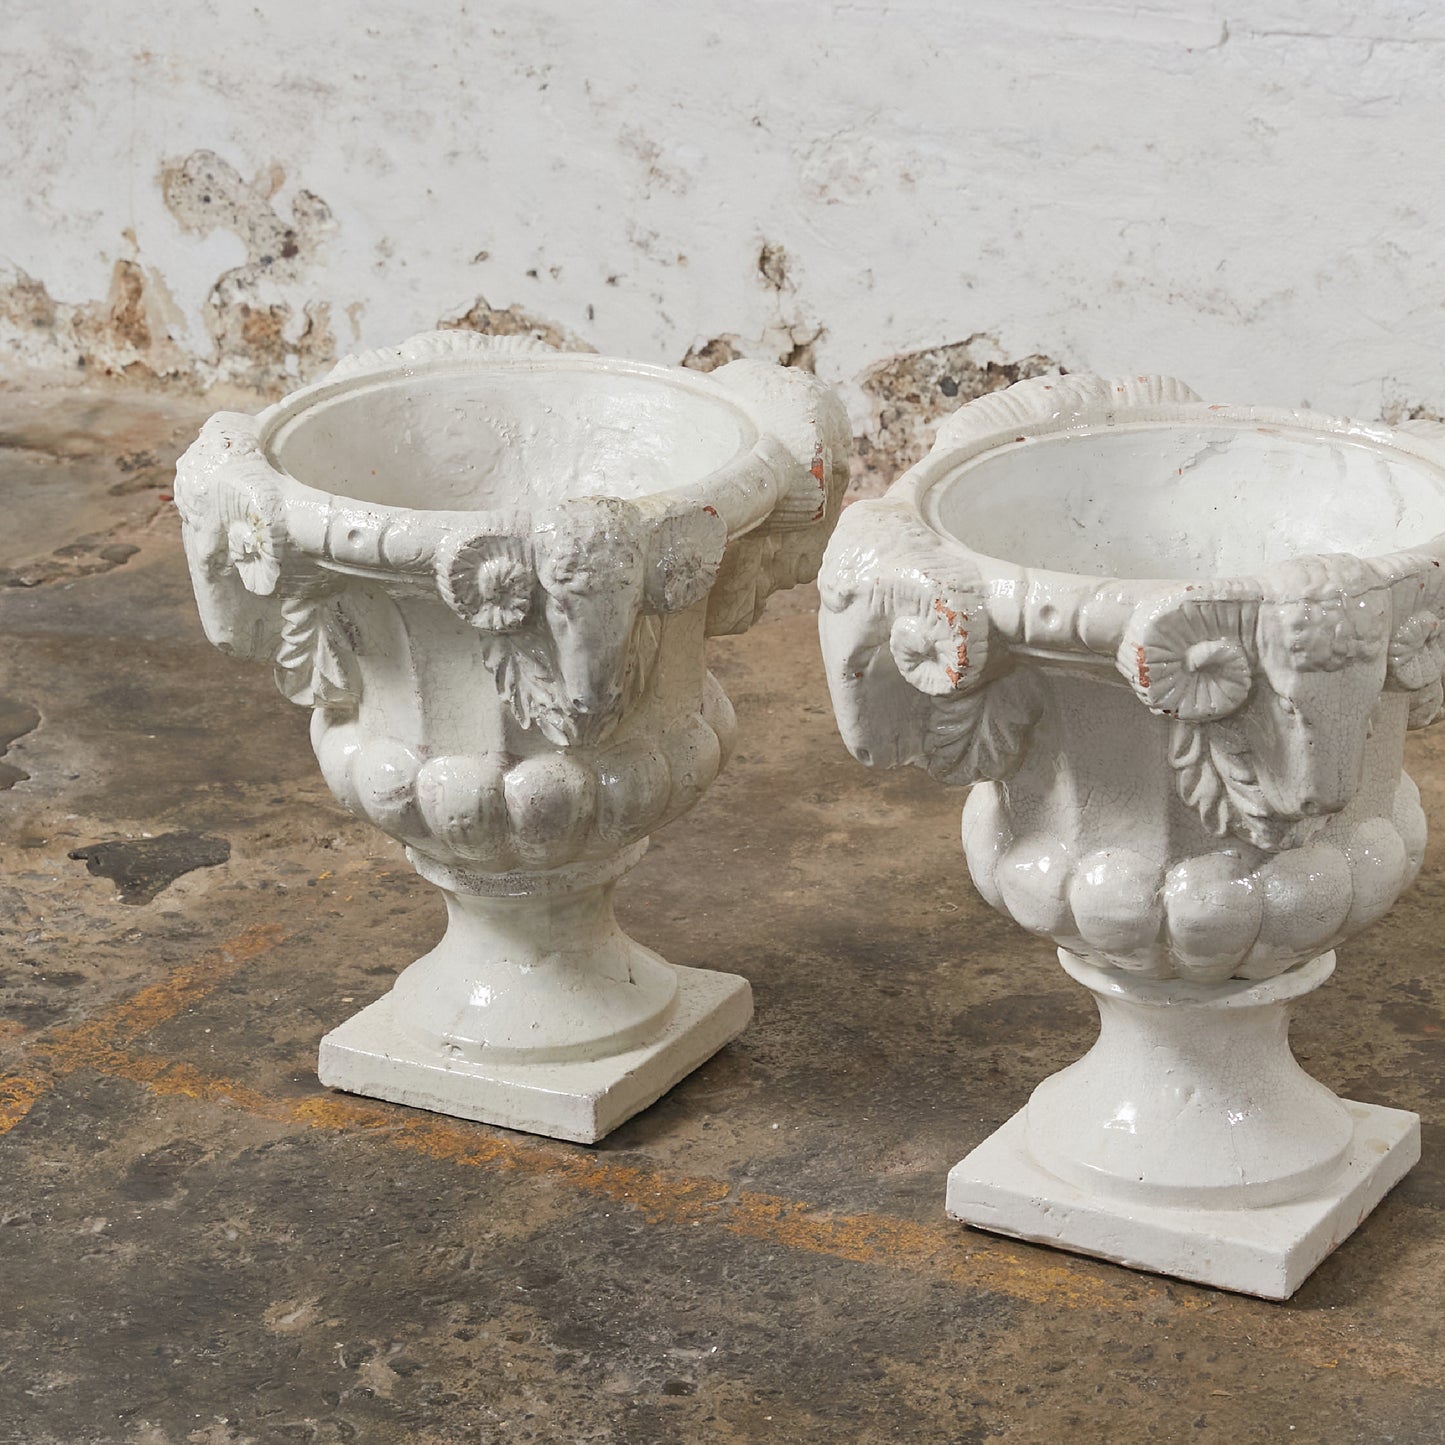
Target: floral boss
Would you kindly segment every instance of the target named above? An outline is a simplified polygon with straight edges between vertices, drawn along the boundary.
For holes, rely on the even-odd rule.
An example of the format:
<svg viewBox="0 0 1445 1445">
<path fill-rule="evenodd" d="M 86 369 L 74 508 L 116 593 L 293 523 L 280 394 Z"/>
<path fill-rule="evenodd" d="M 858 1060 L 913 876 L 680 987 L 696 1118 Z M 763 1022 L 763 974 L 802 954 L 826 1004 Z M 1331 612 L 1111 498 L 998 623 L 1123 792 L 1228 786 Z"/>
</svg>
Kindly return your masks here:
<svg viewBox="0 0 1445 1445">
<path fill-rule="evenodd" d="M 614 882 L 641 857 L 649 833 L 692 807 L 723 765 L 735 731 L 732 708 L 704 662 L 705 636 L 747 629 L 772 591 L 813 577 L 841 501 L 848 433 L 839 402 L 811 376 L 745 361 L 706 376 L 553 351 L 532 341 L 451 332 L 356 357 L 259 416 L 216 415 L 179 465 L 176 493 L 197 602 L 207 637 L 227 653 L 272 662 L 282 693 L 313 711 L 311 738 L 326 781 L 343 805 L 405 844 L 413 867 L 445 893 L 448 931 L 383 997 L 321 1041 L 322 1080 L 356 1091 L 566 1138 L 594 1140 L 659 1095 L 745 1026 L 751 998 L 742 978 L 670 965 L 620 931 L 611 908 Z"/>
<path fill-rule="evenodd" d="M 1027 1106 L 950 1176 L 949 1211 L 973 1223 L 1259 1294 L 1287 1295 L 1418 1157 L 1416 1116 L 1340 1101 L 1297 1068 L 1284 1039 L 1286 1004 L 1329 976 L 1335 946 L 1383 915 L 1420 868 L 1426 831 L 1417 789 L 1402 769 L 1403 734 L 1441 711 L 1445 596 L 1445 449 L 1438 433 L 1372 428 L 1301 413 L 1209 406 L 1175 380 L 1068 377 L 1029 381 L 966 406 L 942 427 L 931 454 L 881 498 L 846 511 L 824 561 L 820 626 L 837 721 L 850 751 L 873 766 L 920 765 L 945 783 L 973 784 L 962 826 L 972 881 L 991 904 L 1057 945 L 1065 968 L 1097 997 L 1101 1038 L 1086 1058 L 1040 1086 Z"/>
</svg>

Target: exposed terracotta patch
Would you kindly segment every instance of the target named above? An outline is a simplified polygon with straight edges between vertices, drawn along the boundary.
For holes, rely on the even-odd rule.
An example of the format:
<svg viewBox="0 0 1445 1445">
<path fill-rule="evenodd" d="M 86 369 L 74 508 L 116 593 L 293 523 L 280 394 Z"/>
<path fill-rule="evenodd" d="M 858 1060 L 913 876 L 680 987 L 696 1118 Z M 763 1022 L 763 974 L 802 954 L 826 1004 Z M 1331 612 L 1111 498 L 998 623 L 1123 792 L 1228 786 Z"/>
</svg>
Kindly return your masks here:
<svg viewBox="0 0 1445 1445">
<path fill-rule="evenodd" d="M 933 605 L 935 612 L 943 618 L 950 630 L 954 632 L 957 640 L 954 664 L 944 666 L 944 671 L 952 686 L 958 687 L 968 668 L 967 641 L 968 631 L 958 627 L 959 620 L 967 621 L 967 614 L 948 607 L 942 598 L 935 598 Z"/>
<path fill-rule="evenodd" d="M 1147 688 L 1150 683 L 1150 671 L 1148 666 L 1144 647 L 1141 645 L 1136 647 L 1137 660 L 1136 667 L 1139 682 L 1142 687 Z"/>
<path fill-rule="evenodd" d="M 953 687 L 957 688 L 968 667 L 967 646 L 967 631 L 959 633 L 954 665 L 945 667 L 945 673 Z"/>
<path fill-rule="evenodd" d="M 821 442 L 817 444 L 810 469 L 810 473 L 818 484 L 820 492 L 820 501 L 813 518 L 814 521 L 821 520 L 826 510 L 828 498 L 823 444 Z"/>
</svg>

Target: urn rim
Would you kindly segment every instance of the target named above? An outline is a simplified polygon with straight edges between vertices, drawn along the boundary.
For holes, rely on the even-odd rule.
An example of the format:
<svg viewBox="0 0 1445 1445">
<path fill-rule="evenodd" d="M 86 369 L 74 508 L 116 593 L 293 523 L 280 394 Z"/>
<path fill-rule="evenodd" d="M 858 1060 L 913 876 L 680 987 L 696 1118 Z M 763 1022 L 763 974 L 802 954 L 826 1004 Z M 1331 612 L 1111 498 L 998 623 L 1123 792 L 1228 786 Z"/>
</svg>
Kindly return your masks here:
<svg viewBox="0 0 1445 1445">
<path fill-rule="evenodd" d="M 1081 594 L 1107 591 L 1137 600 L 1163 589 L 1200 588 L 1240 595 L 1265 591 L 1281 598 L 1269 580 L 1295 558 L 1346 549 L 1302 547 L 1253 567 L 1222 568 L 1201 574 L 1163 569 L 1082 571 L 1019 560 L 971 542 L 939 515 L 946 492 L 984 461 L 1078 438 L 1214 429 L 1273 436 L 1303 449 L 1331 439 L 1398 456 L 1417 468 L 1432 473 L 1445 515 L 1445 425 L 1369 423 L 1306 409 L 1208 403 L 1171 378 L 1143 377 L 1120 383 L 1074 376 L 1039 380 L 1009 389 L 1013 392 L 1035 391 L 1036 405 L 1001 418 L 988 414 L 987 404 L 1003 393 L 966 405 L 943 425 L 931 451 L 889 488 L 886 497 L 908 505 L 944 546 L 966 556 L 990 582 Z M 1445 556 L 1445 526 L 1427 527 L 1407 544 L 1350 552 L 1384 573 L 1417 570 L 1422 552 Z M 1104 394 L 1081 405 L 1051 406 L 1047 393 L 1075 381 L 1094 384 L 1103 393 L 1119 394 L 1117 403 Z M 1146 388 L 1143 399 L 1133 396 L 1134 382 Z M 1148 395 L 1163 389 L 1165 398 Z"/>
<path fill-rule="evenodd" d="M 425 357 L 408 357 L 405 346 L 351 358 L 321 379 L 293 391 L 254 417 L 256 448 L 280 483 L 298 499 L 373 512 L 391 519 L 401 515 L 473 521 L 505 509 L 499 506 L 423 507 L 360 498 L 305 482 L 288 470 L 275 455 L 289 428 L 331 403 L 384 389 L 413 378 L 436 380 L 481 373 L 602 373 L 656 384 L 663 389 L 688 393 L 730 414 L 742 424 L 738 448 L 726 461 L 683 485 L 645 492 L 624 500 L 664 506 L 670 513 L 707 499 L 736 475 L 752 469 L 764 430 L 745 404 L 705 374 L 593 353 L 560 352 L 539 344 L 535 348 L 497 349 L 467 346 Z M 767 516 L 765 504 L 756 516 L 727 517 L 731 531 L 746 531 Z M 533 506 L 524 501 L 508 511 L 542 510 L 546 503 Z M 603 491 L 583 495 L 611 495 Z"/>
</svg>

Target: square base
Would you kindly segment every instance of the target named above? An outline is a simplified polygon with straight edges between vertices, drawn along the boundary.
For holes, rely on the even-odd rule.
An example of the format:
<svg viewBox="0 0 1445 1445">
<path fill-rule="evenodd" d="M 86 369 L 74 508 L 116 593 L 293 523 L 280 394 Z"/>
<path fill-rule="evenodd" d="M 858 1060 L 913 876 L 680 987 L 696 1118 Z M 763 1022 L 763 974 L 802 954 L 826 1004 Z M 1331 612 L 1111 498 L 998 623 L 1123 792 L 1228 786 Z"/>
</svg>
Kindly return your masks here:
<svg viewBox="0 0 1445 1445">
<path fill-rule="evenodd" d="M 744 1030 L 752 1015 L 751 986 L 740 976 L 677 966 L 678 992 L 673 1013 L 662 1035 L 647 1044 L 610 1057 L 581 1061 L 527 1063 L 513 1060 L 487 1065 L 464 1061 L 409 1041 L 393 1026 L 391 996 L 385 995 L 324 1036 L 320 1044 L 318 1070 L 322 1084 L 353 1093 L 574 1142 L 593 1143 L 650 1104 Z"/>
<path fill-rule="evenodd" d="M 945 1207 L 950 1216 L 975 1227 L 1226 1290 L 1275 1299 L 1288 1299 L 1324 1258 L 1346 1238 L 1420 1158 L 1419 1116 L 1402 1110 L 1342 1101 L 1356 1122 L 1351 1151 L 1334 1180 L 1304 1198 L 1269 1207 L 1218 1210 L 1131 1204 L 1099 1198 L 1045 1171 L 1027 1153 L 1025 1112 L 1021 1110 L 949 1172 Z"/>
</svg>

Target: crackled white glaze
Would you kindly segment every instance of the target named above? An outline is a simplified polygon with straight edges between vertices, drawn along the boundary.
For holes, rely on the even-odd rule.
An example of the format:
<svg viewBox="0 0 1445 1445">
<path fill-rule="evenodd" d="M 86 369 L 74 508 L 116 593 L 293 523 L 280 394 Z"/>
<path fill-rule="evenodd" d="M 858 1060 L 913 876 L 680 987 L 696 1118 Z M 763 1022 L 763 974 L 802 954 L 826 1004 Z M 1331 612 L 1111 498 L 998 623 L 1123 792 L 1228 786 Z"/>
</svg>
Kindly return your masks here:
<svg viewBox="0 0 1445 1445">
<path fill-rule="evenodd" d="M 1034 1165 L 1112 1199 L 1257 1207 L 1314 1190 L 1349 1154 L 1350 1115 L 1322 1086 L 1264 1087 L 1296 1075 L 1281 1022 L 1244 1026 L 1245 1017 L 1282 1018 L 1286 1001 L 1323 980 L 1317 961 L 1387 910 L 1420 868 L 1426 829 L 1417 789 L 1401 769 L 1403 734 L 1439 714 L 1445 661 L 1445 430 L 1375 428 L 1310 414 L 1207 405 L 1176 380 L 1072 376 L 1024 382 L 964 407 L 941 428 L 933 452 L 880 499 L 849 508 L 823 565 L 821 633 L 837 720 L 850 751 L 873 766 L 920 765 L 944 782 L 972 785 L 962 829 L 971 878 L 991 904 L 1058 945 L 1070 971 L 1097 995 L 1107 1025 L 1088 1060 L 1038 1089 L 1026 1115 Z M 1184 1030 L 1215 1042 L 1193 1054 L 1166 1038 L 1165 1019 Z M 1184 1092 L 1162 1112 L 1150 1101 L 1165 1083 Z M 1170 1170 L 1188 1160 L 1178 1191 Z"/>
<path fill-rule="evenodd" d="M 198 605 L 208 638 L 228 653 L 272 662 L 282 692 L 313 710 L 312 741 L 326 781 L 343 804 L 405 844 L 416 868 L 449 895 L 450 924 L 441 944 L 404 974 L 389 997 L 388 1027 L 457 1070 L 625 1061 L 672 1026 L 680 973 L 620 933 L 611 910 L 611 888 L 653 831 L 694 805 L 724 763 L 734 735 L 732 707 L 704 664 L 704 636 L 747 628 L 772 590 L 812 578 L 842 498 L 848 431 L 839 403 L 809 375 L 742 361 L 708 376 L 556 351 L 531 341 L 446 331 L 342 361 L 329 376 L 256 416 L 217 414 L 179 464 L 176 493 Z M 523 1117 L 504 1104 L 471 1113 L 507 1124 Z M 746 1018 L 746 985 L 734 979 L 733 1022 Z M 434 1104 L 467 1113 L 465 1098 Z"/>
</svg>

